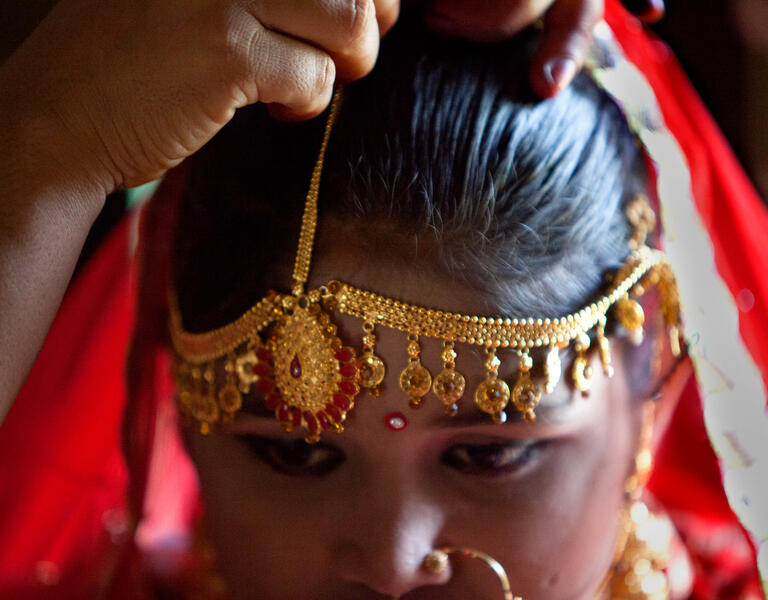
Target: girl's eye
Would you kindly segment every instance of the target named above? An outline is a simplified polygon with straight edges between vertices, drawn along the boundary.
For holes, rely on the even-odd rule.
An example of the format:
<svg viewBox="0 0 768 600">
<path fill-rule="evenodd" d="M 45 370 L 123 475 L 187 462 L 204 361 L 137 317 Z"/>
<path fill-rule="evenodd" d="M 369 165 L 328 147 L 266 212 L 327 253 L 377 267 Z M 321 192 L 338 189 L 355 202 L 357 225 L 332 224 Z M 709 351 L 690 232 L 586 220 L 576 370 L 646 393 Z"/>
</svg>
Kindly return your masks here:
<svg viewBox="0 0 768 600">
<path fill-rule="evenodd" d="M 441 459 L 444 464 L 463 473 L 476 476 L 495 477 L 514 473 L 526 465 L 529 461 L 533 459 L 544 443 L 543 441 L 526 441 L 511 443 L 470 444 L 454 445 L 443 454 Z"/>
<path fill-rule="evenodd" d="M 311 445 L 300 439 L 288 439 L 284 440 L 250 435 L 237 436 L 245 442 L 255 455 L 278 473 L 293 476 L 312 476 L 319 477 L 327 474 L 334 470 L 345 461 L 345 455 L 336 447 L 321 443 Z"/>
</svg>

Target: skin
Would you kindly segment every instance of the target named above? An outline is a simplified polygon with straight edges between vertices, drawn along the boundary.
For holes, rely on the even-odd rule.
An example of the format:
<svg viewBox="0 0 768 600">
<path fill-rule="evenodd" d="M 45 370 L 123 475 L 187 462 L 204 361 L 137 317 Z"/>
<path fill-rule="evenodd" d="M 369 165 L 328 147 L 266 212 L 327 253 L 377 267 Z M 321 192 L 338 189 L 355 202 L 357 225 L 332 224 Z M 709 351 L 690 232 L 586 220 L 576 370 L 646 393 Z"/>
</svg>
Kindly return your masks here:
<svg viewBox="0 0 768 600">
<path fill-rule="evenodd" d="M 457 560 L 442 574 L 430 574 L 422 568 L 422 560 L 435 546 L 464 545 L 487 552 L 505 566 L 515 593 L 527 599 L 592 599 L 612 561 L 624 483 L 632 471 L 641 427 L 643 403 L 628 388 L 619 351 L 613 354 L 618 373 L 610 380 L 597 373 L 589 399 L 581 399 L 563 380 L 551 396 L 545 396 L 534 425 L 521 422 L 511 408 L 507 425 L 496 425 L 472 406 L 471 393 L 484 376 L 478 349 L 457 344 L 457 367 L 467 378 L 467 390 L 458 416 L 450 420 L 432 395 L 420 410 L 410 410 L 396 380 L 405 363 L 405 339 L 402 333 L 379 328 L 376 350 L 389 367 L 381 398 L 360 398 L 341 436 L 326 435 L 307 455 L 284 452 L 286 439 L 302 440 L 303 433 L 283 434 L 272 415 L 264 415 L 257 399 L 251 397 L 233 424 L 206 436 L 187 431 L 187 445 L 200 475 L 207 517 L 207 529 L 220 561 L 218 565 L 234 598 L 376 599 L 400 596 L 408 600 L 463 599 L 493 600 L 500 597 L 499 583 L 480 561 Z M 453 311 L 477 312 L 483 304 L 471 290 L 462 289 L 428 269 L 402 245 L 384 241 L 373 256 L 350 253 L 353 237 L 340 246 L 341 237 L 326 229 L 327 241 L 321 242 L 311 286 L 336 278 L 409 301 Z M 422 339 L 422 361 L 434 375 L 440 371 L 439 341 Z M 360 322 L 350 317 L 336 318 L 343 341 L 359 346 Z M 409 421 L 406 430 L 394 432 L 385 427 L 385 414 L 401 411 Z M 492 444 L 503 445 L 507 452 L 482 468 L 476 457 L 489 456 Z M 515 359 L 501 353 L 504 379 L 514 381 Z M 656 417 L 663 423 L 674 400 L 661 402 Z"/>
</svg>

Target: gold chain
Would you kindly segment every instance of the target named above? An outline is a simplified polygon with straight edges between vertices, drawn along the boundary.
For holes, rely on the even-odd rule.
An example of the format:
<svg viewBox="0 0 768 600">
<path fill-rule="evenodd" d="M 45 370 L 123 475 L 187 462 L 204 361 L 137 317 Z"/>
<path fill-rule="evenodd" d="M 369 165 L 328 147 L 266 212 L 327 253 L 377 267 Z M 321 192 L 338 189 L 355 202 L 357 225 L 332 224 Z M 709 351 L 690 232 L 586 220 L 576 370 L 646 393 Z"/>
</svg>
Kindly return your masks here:
<svg viewBox="0 0 768 600">
<path fill-rule="evenodd" d="M 602 366 L 607 377 L 612 373 L 609 344 L 605 336 L 606 315 L 610 309 L 634 342 L 642 342 L 644 311 L 635 298 L 654 285 L 660 289 L 664 316 L 673 338 L 679 335 L 679 309 L 674 279 L 662 253 L 645 245 L 645 237 L 652 228 L 646 198 L 637 198 L 630 206 L 630 219 L 636 230 L 627 260 L 610 277 L 608 288 L 600 298 L 568 316 L 549 318 L 488 317 L 447 312 L 409 304 L 337 281 L 306 291 L 317 225 L 319 188 L 328 143 L 341 103 L 341 93 L 337 90 L 332 101 L 304 206 L 290 294 L 272 292 L 232 323 L 205 333 L 186 332 L 173 292 L 170 299 L 170 334 L 177 357 L 176 380 L 177 396 L 181 412 L 199 423 L 201 432 L 208 432 L 213 423 L 232 418 L 242 403 L 241 395 L 255 390 L 287 431 L 304 426 L 309 443 L 318 441 L 321 430 L 339 432 L 361 389 L 377 397 L 388 367 L 375 353 L 374 327 L 383 326 L 408 334 L 409 365 L 400 373 L 399 384 L 413 407 L 420 406 L 431 389 L 450 416 L 456 413 L 467 382 L 455 367 L 455 341 L 486 348 L 486 378 L 475 388 L 472 401 L 498 423 L 504 423 L 509 402 L 531 423 L 542 395 L 538 384 L 531 379 L 532 348 L 547 348 L 544 391 L 552 391 L 563 373 L 559 352 L 574 341 L 578 356 L 569 370 L 574 387 L 586 396 L 593 377 L 587 354 L 590 344 L 589 331 L 596 328 Z M 454 355 L 435 379 L 419 360 L 419 336 L 441 339 Z M 362 353 L 343 345 L 330 312 L 361 318 L 365 324 Z M 510 385 L 499 376 L 498 348 L 515 349 L 520 359 L 517 380 Z M 228 356 L 228 379 L 218 382 L 212 362 Z"/>
<path fill-rule="evenodd" d="M 630 268 L 625 278 L 613 283 L 605 295 L 577 312 L 558 318 L 519 319 L 475 316 L 440 311 L 405 303 L 335 281 L 320 289 L 319 294 L 326 300 L 333 298 L 340 313 L 359 318 L 373 318 L 375 324 L 414 334 L 475 345 L 520 349 L 565 345 L 581 334 L 592 329 L 611 307 L 626 295 L 648 271 L 664 261 L 663 253 L 644 246 L 631 253 L 626 263 Z M 200 363 L 222 356 L 261 331 L 274 320 L 275 307 L 282 305 L 283 296 L 273 295 L 262 300 L 234 322 L 218 329 L 200 334 L 189 333 L 183 330 L 178 310 L 172 304 L 171 336 L 175 350 L 189 362 Z M 316 296 L 319 292 L 313 289 L 310 296 Z"/>
<path fill-rule="evenodd" d="M 360 318 L 368 318 L 375 314 L 375 324 L 414 334 L 474 345 L 521 349 L 567 344 L 582 333 L 591 330 L 613 305 L 626 295 L 633 286 L 651 269 L 664 260 L 662 252 L 644 246 L 632 253 L 625 264 L 631 269 L 625 278 L 614 283 L 603 297 L 574 313 L 560 318 L 530 318 L 524 319 L 476 316 L 440 311 L 405 303 L 339 282 L 332 282 L 326 287 L 338 302 L 338 309 L 340 313 Z"/>
<path fill-rule="evenodd" d="M 320 149 L 311 178 L 303 215 L 293 274 L 294 283 L 292 290 L 293 294 L 297 296 L 302 294 L 309 275 L 318 217 L 318 197 L 325 156 L 332 129 L 339 111 L 341 100 L 341 89 L 334 93 L 324 131 L 323 138 Z"/>
</svg>

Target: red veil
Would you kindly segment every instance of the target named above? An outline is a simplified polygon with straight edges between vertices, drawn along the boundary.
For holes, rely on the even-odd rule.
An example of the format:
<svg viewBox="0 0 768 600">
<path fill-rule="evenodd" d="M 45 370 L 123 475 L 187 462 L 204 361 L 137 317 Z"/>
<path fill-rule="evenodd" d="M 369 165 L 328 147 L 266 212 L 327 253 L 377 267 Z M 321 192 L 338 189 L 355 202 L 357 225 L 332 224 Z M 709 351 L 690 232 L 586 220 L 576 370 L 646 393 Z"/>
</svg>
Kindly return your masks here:
<svg viewBox="0 0 768 600">
<path fill-rule="evenodd" d="M 176 201 L 185 188 L 186 176 L 183 166 L 168 174 L 156 199 L 144 209 L 140 219 L 129 215 L 70 288 L 32 372 L 0 431 L 0 599 L 143 597 L 141 560 L 150 555 L 155 571 L 178 573 L 198 507 L 195 474 L 179 443 L 167 372 L 166 299 Z M 667 124 L 685 154 L 691 174 L 695 203 L 714 249 L 717 268 L 739 308 L 739 327 L 744 342 L 768 383 L 768 236 L 768 213 L 666 45 L 649 37 L 616 0 L 608 0 L 606 19 L 629 59 L 641 70 L 653 88 Z M 660 449 L 650 487 L 674 519 L 699 571 L 692 597 L 698 599 L 761 598 L 754 545 L 732 512 L 722 486 L 718 461 L 707 439 L 696 381 L 691 380 L 679 405 L 668 434 Z M 134 252 L 137 229 L 142 243 Z"/>
</svg>

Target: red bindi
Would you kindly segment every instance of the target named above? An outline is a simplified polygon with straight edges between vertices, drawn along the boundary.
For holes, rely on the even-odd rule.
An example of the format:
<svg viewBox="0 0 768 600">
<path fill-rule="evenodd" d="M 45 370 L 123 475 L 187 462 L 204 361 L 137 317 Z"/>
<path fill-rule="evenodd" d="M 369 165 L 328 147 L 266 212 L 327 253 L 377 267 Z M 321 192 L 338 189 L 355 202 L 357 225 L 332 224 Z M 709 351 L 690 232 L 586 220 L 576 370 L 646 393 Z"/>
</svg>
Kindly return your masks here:
<svg viewBox="0 0 768 600">
<path fill-rule="evenodd" d="M 394 412 L 386 415 L 385 419 L 385 423 L 388 428 L 393 431 L 400 431 L 406 428 L 408 423 L 406 417 L 400 412 Z"/>
</svg>

